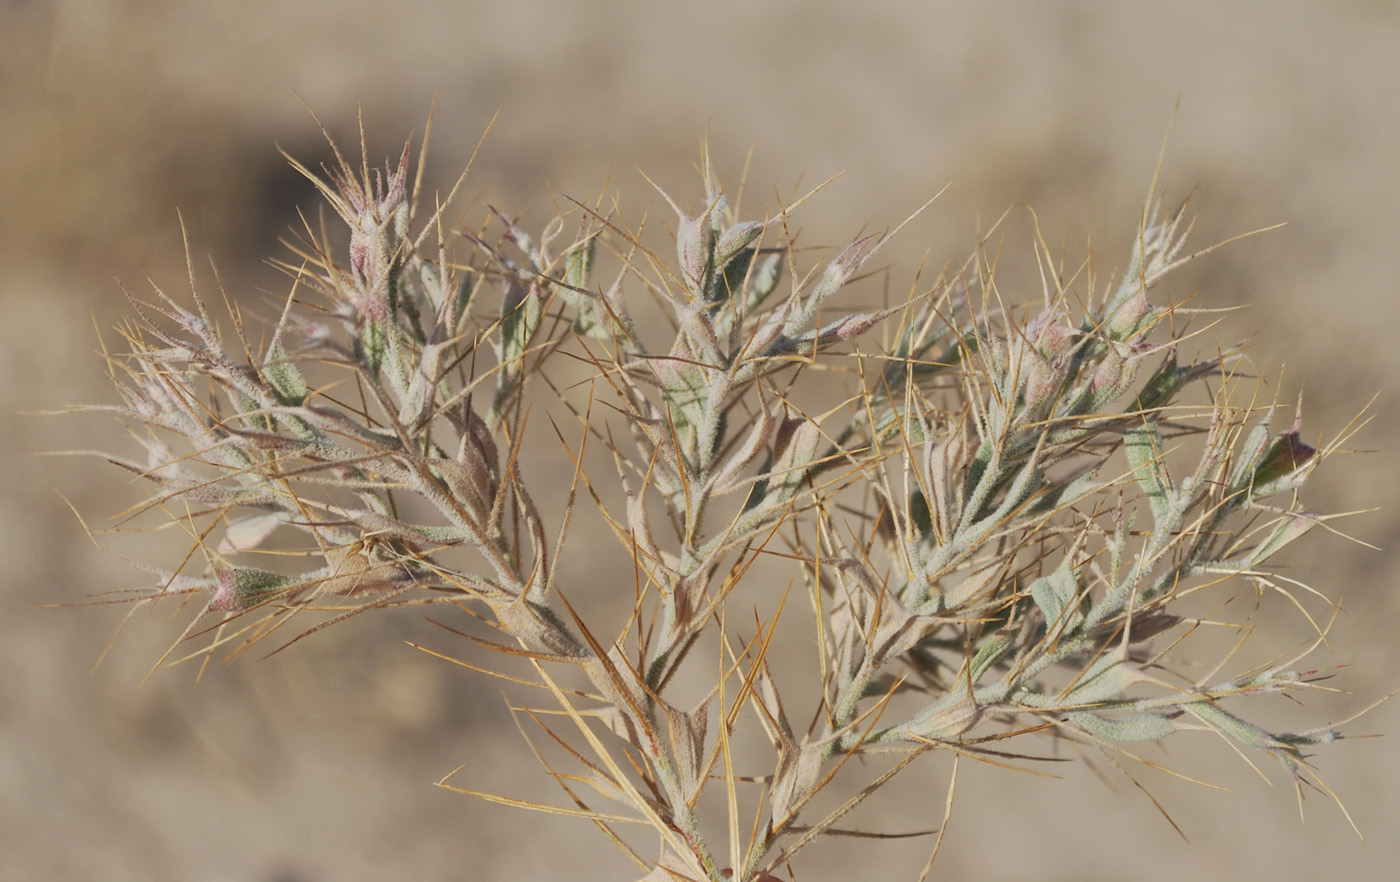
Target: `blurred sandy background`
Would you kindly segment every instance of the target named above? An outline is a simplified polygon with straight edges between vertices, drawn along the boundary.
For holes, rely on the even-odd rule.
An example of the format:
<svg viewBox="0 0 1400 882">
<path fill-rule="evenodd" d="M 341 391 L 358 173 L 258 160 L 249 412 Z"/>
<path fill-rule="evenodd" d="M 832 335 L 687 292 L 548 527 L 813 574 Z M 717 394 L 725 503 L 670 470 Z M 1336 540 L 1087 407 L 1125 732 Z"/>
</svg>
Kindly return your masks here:
<svg viewBox="0 0 1400 882">
<path fill-rule="evenodd" d="M 275 152 L 275 143 L 314 163 L 327 155 L 302 98 L 346 141 L 362 105 L 375 157 L 395 151 L 439 96 L 431 177 L 449 182 L 498 107 L 502 115 L 473 171 L 468 199 L 548 209 L 549 188 L 586 198 L 611 180 L 635 215 L 659 202 L 636 169 L 689 197 L 697 191 L 689 166 L 707 129 L 718 166 L 736 176 L 750 147 L 755 201 L 849 170 L 801 216 L 824 243 L 894 223 L 948 182 L 951 189 L 899 240 L 889 263 L 962 259 L 977 228 L 1017 202 L 1033 203 L 1049 241 L 1077 259 L 1091 236 L 1100 269 L 1120 268 L 1173 106 L 1182 100 L 1163 183 L 1174 196 L 1197 186 L 1198 244 L 1280 221 L 1289 226 L 1213 256 L 1174 290 L 1202 290 L 1207 305 L 1253 305 L 1228 317 L 1213 337 L 1225 343 L 1256 332 L 1255 360 L 1273 370 L 1286 361 L 1285 398 L 1306 378 L 1307 433 L 1333 435 L 1379 389 L 1378 420 L 1352 444 L 1382 452 L 1334 459 L 1309 488 L 1317 510 L 1384 507 L 1341 526 L 1386 550 L 1375 552 L 1318 533 L 1293 570 L 1345 601 L 1333 638 L 1348 694 L 1312 701 L 1297 714 L 1317 726 L 1352 713 L 1396 686 L 1396 412 L 1400 286 L 1400 4 L 1378 0 L 1302 3 L 705 2 L 203 2 L 159 0 L 0 0 L 0 406 L 9 473 L 0 502 L 4 594 L 0 625 L 0 878 L 272 882 L 407 879 L 628 879 L 632 872 L 587 824 L 495 809 L 431 785 L 462 762 L 466 784 L 529 798 L 558 799 L 512 732 L 495 687 L 402 646 L 406 638 L 454 649 L 412 614 L 355 621 L 264 662 L 212 669 L 197 688 L 187 667 L 144 675 L 185 619 L 138 616 L 100 669 L 89 671 L 123 614 L 119 607 L 25 611 L 140 582 L 138 574 L 94 549 L 55 489 L 98 523 L 137 490 L 97 461 L 29 457 L 36 449 L 96 446 L 113 428 L 99 419 L 21 416 L 21 412 L 110 399 L 96 355 L 94 324 L 109 328 L 124 310 L 114 276 L 139 291 L 148 277 L 172 292 L 184 291 L 178 208 L 197 253 L 212 255 L 232 291 L 283 287 L 263 261 L 312 193 Z M 1103 784 L 1079 766 L 1057 782 L 967 767 L 938 879 L 1396 878 L 1400 848 L 1394 739 L 1357 739 L 1324 750 L 1317 763 L 1371 841 L 1366 851 L 1327 798 L 1310 793 L 1303 827 L 1286 781 L 1271 790 L 1218 743 L 1186 737 L 1155 757 L 1233 788 L 1229 795 L 1150 775 L 1147 779 L 1192 841 L 1185 844 L 1131 787 Z M 800 879 L 913 879 L 929 843 L 880 847 L 845 840 Z M 862 823 L 895 830 L 933 826 L 941 814 L 946 767 L 932 762 Z M 1393 703 L 1352 726 L 1358 735 L 1398 730 Z M 1029 266 L 1022 222 L 1005 259 Z"/>
</svg>

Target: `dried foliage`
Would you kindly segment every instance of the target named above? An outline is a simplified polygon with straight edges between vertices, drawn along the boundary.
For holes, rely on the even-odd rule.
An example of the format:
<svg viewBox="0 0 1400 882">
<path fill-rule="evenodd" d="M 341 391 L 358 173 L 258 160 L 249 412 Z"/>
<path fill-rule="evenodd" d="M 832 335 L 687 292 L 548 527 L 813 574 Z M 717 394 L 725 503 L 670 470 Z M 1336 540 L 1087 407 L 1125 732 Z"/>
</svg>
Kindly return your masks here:
<svg viewBox="0 0 1400 882">
<path fill-rule="evenodd" d="M 1239 715 L 1247 697 L 1317 688 L 1326 673 L 1303 662 L 1324 641 L 1333 607 L 1309 587 L 1270 573 L 1268 560 L 1319 523 L 1296 494 L 1325 451 L 1303 443 L 1297 417 L 1282 427 L 1235 349 L 1183 362 L 1193 311 L 1165 298 L 1158 283 L 1187 260 L 1185 210 L 1166 213 L 1150 198 L 1125 272 L 1103 286 L 1088 263 L 1067 270 L 1036 240 L 1041 289 L 1029 307 L 1004 301 L 986 248 L 890 307 L 854 311 L 842 299 L 893 234 L 865 235 L 813 269 L 794 245 L 793 204 L 762 220 L 743 220 L 704 161 L 704 197 L 692 214 L 673 203 L 675 256 L 657 253 L 615 205 L 571 203 L 536 236 L 494 210 L 482 228 L 449 230 L 440 204 L 425 212 L 407 148 L 381 171 L 342 157 L 322 175 L 292 163 L 317 185 L 350 237 L 307 223 L 285 268 L 294 281 L 276 316 L 253 332 L 229 297 L 217 322 L 207 296 L 140 303 L 109 366 L 125 403 L 108 409 L 144 448 L 145 458 L 111 460 L 151 483 L 152 496 L 123 519 L 187 534 L 182 560 L 125 597 L 140 605 L 193 597 L 199 610 L 165 660 L 235 656 L 270 639 L 275 647 L 369 609 L 443 603 L 468 615 L 434 619 L 492 651 L 461 663 L 545 689 L 547 707 L 517 709 L 574 767 L 555 771 L 569 807 L 490 799 L 590 819 L 651 879 L 765 880 L 918 756 L 932 751 L 999 764 L 1031 762 L 1002 742 L 1037 732 L 1089 744 L 1119 769 L 1131 746 L 1191 729 L 1211 731 L 1299 782 L 1326 790 L 1305 759 L 1337 731 L 1269 732 Z M 1238 594 L 1294 604 L 1317 631 L 1297 652 L 1250 671 L 1224 673 L 1253 623 L 1222 621 L 1213 613 Z M 576 518 L 602 518 L 634 572 L 628 621 L 608 631 L 571 601 L 599 595 L 574 585 L 605 550 L 568 541 Z M 1188 638 L 1228 627 L 1242 638 L 1203 667 L 1179 666 Z M 574 466 L 568 486 L 531 483 L 529 464 L 536 449 L 565 452 Z M 780 616 L 803 616 L 807 654 L 770 654 Z M 678 671 L 710 673 L 703 699 L 682 702 Z M 759 732 L 771 749 L 762 768 L 735 746 Z M 630 822 L 660 834 L 659 852 L 639 854 Z M 710 830 L 699 804 L 711 792 L 725 822 Z M 779 694 L 807 688 L 817 707 L 786 707 Z M 847 764 L 883 752 L 885 765 Z M 659 307 L 667 323 L 634 318 Z"/>
</svg>

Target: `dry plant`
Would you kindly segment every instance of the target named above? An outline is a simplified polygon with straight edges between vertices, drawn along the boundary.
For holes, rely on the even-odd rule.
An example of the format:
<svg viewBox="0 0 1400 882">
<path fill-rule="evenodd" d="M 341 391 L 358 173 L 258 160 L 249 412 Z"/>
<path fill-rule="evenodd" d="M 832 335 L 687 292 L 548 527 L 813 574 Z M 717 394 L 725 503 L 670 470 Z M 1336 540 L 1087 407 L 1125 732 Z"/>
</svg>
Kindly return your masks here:
<svg viewBox="0 0 1400 882">
<path fill-rule="evenodd" d="M 151 497 L 119 518 L 181 535 L 179 565 L 153 568 L 150 586 L 119 595 L 139 607 L 193 601 L 195 614 L 162 662 L 195 661 L 277 647 L 365 611 L 432 603 L 454 609 L 433 619 L 482 650 L 454 660 L 545 698 L 513 707 L 528 742 L 565 793 L 560 807 L 485 793 L 487 800 L 588 819 L 650 880 L 754 880 L 797 871 L 793 858 L 922 754 L 951 757 L 950 788 L 933 809 L 950 813 L 961 760 L 1025 767 L 1035 759 L 1017 745 L 1033 734 L 1081 743 L 1126 776 L 1134 745 L 1193 729 L 1216 733 L 1241 754 L 1330 795 L 1306 753 L 1341 736 L 1334 728 L 1270 732 L 1240 715 L 1250 697 L 1317 689 L 1328 674 L 1304 661 L 1324 642 L 1335 607 L 1309 586 L 1269 571 L 1270 558 L 1325 520 L 1302 507 L 1297 490 L 1340 440 L 1309 447 L 1292 412 L 1282 420 L 1236 348 L 1185 361 L 1181 352 L 1201 314 L 1161 295 L 1159 282 L 1187 261 L 1185 210 L 1161 211 L 1155 175 L 1126 271 L 1104 285 L 1089 262 L 1067 268 L 1034 236 L 1041 289 L 1026 306 L 1002 298 L 991 248 L 926 280 L 921 271 L 901 303 L 861 311 L 841 302 L 893 234 L 864 235 L 812 269 L 791 225 L 801 198 L 760 220 L 742 220 L 739 201 L 702 161 L 703 200 L 687 211 L 672 200 L 674 256 L 606 200 L 562 202 L 539 236 L 494 209 L 479 229 L 448 229 L 442 199 L 426 209 L 407 147 L 380 171 L 341 155 L 322 175 L 291 160 L 319 189 L 349 236 L 308 220 L 292 245 L 290 290 L 255 330 L 226 293 L 219 323 L 195 284 L 187 306 L 157 290 L 122 330 L 126 351 L 108 358 L 123 404 L 106 408 L 144 449 L 144 457 L 109 459 L 150 483 Z M 1237 595 L 1295 606 L 1315 633 L 1304 645 L 1259 667 L 1229 671 L 1258 617 L 1231 622 L 1219 612 Z M 575 518 L 605 523 L 633 576 L 625 585 L 584 585 L 607 549 L 568 541 Z M 569 457 L 572 479 L 540 484 L 528 472 L 543 454 Z M 632 613 L 605 630 L 587 606 L 623 595 Z M 774 652 L 780 617 L 803 634 L 796 651 Z M 1201 641 L 1213 653 L 1203 665 L 1181 651 Z"/>
</svg>

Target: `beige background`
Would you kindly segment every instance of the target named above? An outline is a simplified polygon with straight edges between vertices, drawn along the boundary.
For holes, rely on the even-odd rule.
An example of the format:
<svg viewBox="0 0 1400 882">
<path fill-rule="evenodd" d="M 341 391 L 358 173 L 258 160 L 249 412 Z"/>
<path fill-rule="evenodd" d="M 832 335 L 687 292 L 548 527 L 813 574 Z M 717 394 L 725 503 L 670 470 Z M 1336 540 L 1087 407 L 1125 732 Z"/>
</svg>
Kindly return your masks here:
<svg viewBox="0 0 1400 882">
<path fill-rule="evenodd" d="M 1090 237 L 1101 269 L 1120 267 L 1172 108 L 1181 101 L 1163 183 L 1177 197 L 1195 186 L 1199 244 L 1283 220 L 1289 226 L 1216 255 L 1177 285 L 1215 306 L 1251 305 L 1212 333 L 1222 343 L 1257 333 L 1254 358 L 1271 371 L 1286 362 L 1285 398 L 1306 381 L 1307 432 L 1333 435 L 1378 390 L 1375 422 L 1352 445 L 1382 452 L 1334 459 L 1309 490 L 1317 509 L 1383 508 L 1341 525 L 1384 551 L 1316 535 L 1291 570 L 1345 601 L 1329 663 L 1351 663 L 1335 682 L 1356 693 L 1311 701 L 1295 713 L 1310 726 L 1346 716 L 1396 687 L 1396 385 L 1400 281 L 1400 5 L 1382 0 L 1305 3 L 704 2 L 170 2 L 166 0 L 2 0 L 0 17 L 0 403 L 9 473 L 0 502 L 4 596 L 0 625 L 0 877 L 110 880 L 627 879 L 630 871 L 585 824 L 494 809 L 430 785 L 461 762 L 468 784 L 531 798 L 557 798 L 512 733 L 495 686 L 413 652 L 401 640 L 444 641 L 412 614 L 354 622 L 268 660 L 211 670 L 196 688 L 190 668 L 145 673 L 185 619 L 158 614 L 134 620 L 102 668 L 88 672 L 122 617 L 121 608 L 26 610 L 140 582 L 138 574 L 92 548 L 56 490 L 99 523 L 137 491 L 97 461 L 31 457 L 34 450 L 98 445 L 113 432 L 101 419 L 21 416 L 22 412 L 106 399 L 93 326 L 110 327 L 124 310 L 115 281 L 183 290 L 178 208 L 197 252 L 212 255 L 235 292 L 283 286 L 263 261 L 311 193 L 273 150 L 276 142 L 309 161 L 326 155 L 302 99 L 346 140 L 361 105 L 377 157 L 421 130 L 432 95 L 439 96 L 431 175 L 445 181 L 460 168 L 493 111 L 501 114 L 473 173 L 469 199 L 548 208 L 549 190 L 588 197 L 610 182 L 636 214 L 659 203 L 636 169 L 688 196 L 696 192 L 689 166 L 707 129 L 718 165 L 735 175 L 751 147 L 754 205 L 848 169 L 802 216 L 816 241 L 831 242 L 894 223 L 946 183 L 953 186 L 901 239 L 890 263 L 963 258 L 978 227 L 1019 201 L 1034 204 L 1048 240 L 1078 258 Z M 1271 790 L 1217 743 L 1186 737 L 1153 757 L 1232 787 L 1226 795 L 1156 776 L 1146 778 L 1192 841 L 1184 844 L 1136 792 L 1074 768 L 1056 783 L 991 769 L 965 769 L 940 879 L 1395 878 L 1399 852 L 1393 739 L 1356 739 L 1322 751 L 1316 761 L 1371 841 L 1365 851 L 1327 798 L 1310 793 L 1303 827 L 1286 781 Z M 804 867 L 800 879 L 912 879 L 928 846 L 841 842 Z M 903 831 L 937 824 L 948 769 L 936 762 L 913 774 L 863 825 Z M 1357 735 L 1396 731 L 1398 710 L 1388 704 L 1350 727 Z M 1029 266 L 1029 248 L 1012 234 L 1005 260 Z"/>
</svg>

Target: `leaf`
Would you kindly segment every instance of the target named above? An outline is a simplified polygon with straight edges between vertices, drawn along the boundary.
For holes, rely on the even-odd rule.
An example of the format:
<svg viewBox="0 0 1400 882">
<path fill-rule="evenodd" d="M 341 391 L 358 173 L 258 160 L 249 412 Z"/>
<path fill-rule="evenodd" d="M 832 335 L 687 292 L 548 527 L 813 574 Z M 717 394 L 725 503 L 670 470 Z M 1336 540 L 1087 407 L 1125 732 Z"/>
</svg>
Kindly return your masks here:
<svg viewBox="0 0 1400 882">
<path fill-rule="evenodd" d="M 1005 655 L 1015 645 L 1010 635 L 999 632 L 985 639 L 970 663 L 970 683 L 975 686 L 985 672 Z"/>
<path fill-rule="evenodd" d="M 1250 498 L 1259 499 L 1276 493 L 1293 489 L 1303 484 L 1307 476 L 1308 467 L 1318 452 L 1315 448 L 1301 441 L 1299 432 L 1295 430 L 1276 436 L 1263 453 L 1253 476 Z"/>
<path fill-rule="evenodd" d="M 1071 605 L 1076 604 L 1080 587 L 1067 559 L 1063 560 L 1053 572 L 1034 581 L 1029 590 L 1034 601 L 1043 613 L 1049 632 L 1047 639 L 1052 641 L 1075 630 L 1084 620 L 1083 614 L 1076 609 L 1070 610 Z"/>
<path fill-rule="evenodd" d="M 1076 712 L 1068 715 L 1071 722 L 1092 735 L 1119 742 L 1140 742 L 1161 740 L 1176 730 L 1172 719 L 1156 714 L 1136 714 L 1118 717 L 1106 717 L 1090 712 Z"/>
<path fill-rule="evenodd" d="M 441 364 L 443 353 L 450 347 L 437 343 L 428 343 L 422 347 L 417 370 L 412 375 L 407 393 L 401 405 L 398 422 L 412 432 L 421 427 L 433 414 L 438 389 L 441 378 Z"/>
<path fill-rule="evenodd" d="M 781 276 L 782 262 L 780 254 L 771 254 L 759 262 L 755 268 L 749 275 L 750 282 L 746 310 L 751 313 L 765 301 L 774 291 Z"/>
<path fill-rule="evenodd" d="M 742 445 L 730 455 L 713 480 L 714 494 L 718 496 L 731 492 L 741 486 L 744 474 L 757 460 L 778 426 L 778 422 L 767 409 L 762 409 L 759 413 Z"/>
<path fill-rule="evenodd" d="M 1245 562 L 1245 568 L 1252 569 L 1264 562 L 1284 547 L 1308 532 L 1317 523 L 1314 518 L 1299 514 L 1281 519 L 1270 535 L 1252 549 Z"/>
<path fill-rule="evenodd" d="M 831 735 L 817 741 L 800 745 L 784 744 L 777 769 L 774 775 L 772 788 L 770 796 L 774 829 L 781 829 L 790 824 L 803 804 L 811 797 L 821 773 L 827 749 L 837 736 Z"/>
<path fill-rule="evenodd" d="M 678 266 L 692 302 L 698 302 L 709 287 L 709 281 L 714 271 L 714 231 L 706 214 L 693 219 L 679 210 L 676 238 Z"/>
<path fill-rule="evenodd" d="M 402 564 L 378 559 L 368 552 L 360 542 L 326 550 L 326 560 L 329 568 L 327 577 L 319 583 L 318 592 L 349 597 L 362 597 L 386 593 L 399 589 L 412 580 L 412 576 Z"/>
<path fill-rule="evenodd" d="M 1162 440 L 1155 417 L 1143 416 L 1143 425 L 1124 431 L 1123 446 L 1129 468 L 1147 497 L 1156 523 L 1161 523 L 1168 515 L 1176 492 L 1162 459 Z"/>
<path fill-rule="evenodd" d="M 1116 653 L 1110 653 L 1101 657 L 1089 667 L 1075 685 L 1064 696 L 1064 705 L 1092 705 L 1117 699 L 1130 687 L 1141 681 L 1142 676 L 1135 663 L 1119 657 Z"/>
<path fill-rule="evenodd" d="M 755 221 L 738 223 L 730 226 L 721 233 L 715 248 L 717 265 L 725 266 L 749 246 L 766 228 L 767 224 Z"/>
<path fill-rule="evenodd" d="M 513 279 L 502 305 L 501 361 L 509 363 L 523 357 L 524 351 L 540 322 L 542 311 L 538 288 L 535 284 Z"/>
<path fill-rule="evenodd" d="M 262 370 L 269 383 L 277 395 L 280 404 L 291 406 L 300 406 L 305 399 L 309 391 L 307 384 L 299 369 L 289 358 L 280 344 L 275 344 L 267 350 Z"/>
<path fill-rule="evenodd" d="M 662 701 L 669 726 L 669 740 L 671 753 L 681 777 L 683 793 L 687 802 L 693 802 L 705 782 L 706 764 L 705 744 L 711 697 L 707 698 L 689 712 L 684 712 Z"/>
<path fill-rule="evenodd" d="M 925 638 L 930 632 L 948 620 L 935 617 L 918 615 L 907 608 L 889 591 L 867 602 L 878 606 L 881 617 L 871 641 L 871 665 L 877 669 L 890 660 L 897 659 Z"/>
<path fill-rule="evenodd" d="M 254 568 L 238 567 L 231 569 L 216 570 L 217 584 L 210 602 L 211 608 L 223 612 L 235 612 L 242 611 L 307 584 L 304 577 L 295 575 L 288 576 Z"/>
<path fill-rule="evenodd" d="M 806 476 L 806 468 L 816 456 L 821 440 L 821 433 L 816 423 L 801 416 L 793 416 L 783 420 L 776 433 L 778 451 L 770 473 L 770 498 L 766 501 L 769 505 L 787 502 L 794 496 Z"/>
<path fill-rule="evenodd" d="M 284 512 L 274 512 L 241 518 L 229 523 L 217 548 L 218 554 L 227 555 L 256 549 L 281 525 L 287 522 L 289 518 Z"/>
</svg>

